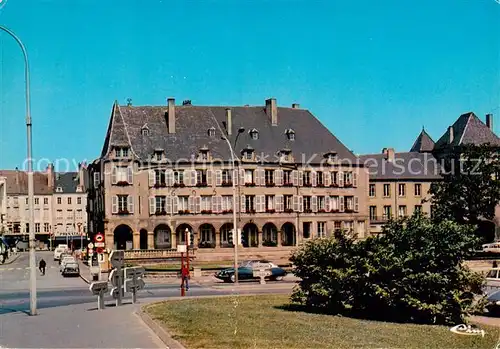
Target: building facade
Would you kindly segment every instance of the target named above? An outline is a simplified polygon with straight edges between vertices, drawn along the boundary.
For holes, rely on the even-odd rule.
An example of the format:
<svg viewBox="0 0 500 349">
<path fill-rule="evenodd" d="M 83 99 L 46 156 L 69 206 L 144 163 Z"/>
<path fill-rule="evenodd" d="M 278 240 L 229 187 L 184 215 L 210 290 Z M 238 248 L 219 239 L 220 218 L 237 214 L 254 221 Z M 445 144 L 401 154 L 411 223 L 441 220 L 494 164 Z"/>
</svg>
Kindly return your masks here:
<svg viewBox="0 0 500 349">
<path fill-rule="evenodd" d="M 429 191 L 432 183 L 441 179 L 444 157 L 452 150 L 468 144 L 474 144 L 478 145 L 488 143 L 494 146 L 500 146 L 500 139 L 493 131 L 493 116 L 488 114 L 484 123 L 474 113 L 470 112 L 460 116 L 453 125 L 449 126 L 446 132 L 435 143 L 424 129 L 417 138 L 409 152 L 396 153 L 393 148 L 384 148 L 381 154 L 364 155 L 360 157 L 363 164 L 369 169 L 370 181 L 367 194 L 370 220 L 370 232 L 374 234 L 380 233 L 384 224 L 391 218 L 407 216 L 418 210 L 430 215 L 431 213 L 430 197 Z M 500 207 L 497 207 L 495 221 L 496 227 L 500 226 Z"/>
<path fill-rule="evenodd" d="M 7 191 L 6 178 L 4 177 L 0 177 L 0 235 L 3 235 L 7 230 Z"/>
<path fill-rule="evenodd" d="M 360 238 L 366 237 L 368 217 L 366 194 L 368 187 L 368 173 L 355 156 L 308 111 L 295 104 L 290 108 L 278 107 L 275 99 L 269 99 L 263 107 L 197 107 L 188 102 L 176 107 L 174 99 L 169 99 L 167 105 L 155 107 L 113 106 L 111 118 L 101 157 L 89 166 L 89 233 L 103 232 L 108 249 L 174 249 L 179 242 L 184 242 L 186 229 L 199 253 L 212 253 L 233 247 L 233 183 L 236 187 L 237 222 L 243 248 L 258 250 L 289 248 L 311 238 L 329 236 L 336 229 L 347 229 Z M 234 169 L 231 160 L 230 143 L 238 160 Z"/>
<path fill-rule="evenodd" d="M 63 209 L 65 213 L 69 210 L 76 212 L 82 211 L 81 227 L 85 230 L 86 218 L 86 191 L 84 187 L 77 193 L 69 193 L 74 199 L 74 204 L 68 204 L 68 200 L 59 202 L 65 191 L 71 191 L 68 178 L 79 178 L 79 173 L 55 173 L 53 165 L 49 165 L 45 172 L 34 172 L 34 229 L 36 238 L 39 242 L 50 244 L 51 240 L 65 240 L 67 235 L 66 231 L 54 233 L 58 223 L 56 216 L 58 209 Z M 3 219 L 5 226 L 4 235 L 19 239 L 27 240 L 30 229 L 29 222 L 28 179 L 27 172 L 17 170 L 0 170 L 0 178 L 4 179 L 0 190 L 4 189 L 3 194 L 5 198 L 5 215 Z M 86 177 L 81 168 L 82 177 Z"/>
</svg>

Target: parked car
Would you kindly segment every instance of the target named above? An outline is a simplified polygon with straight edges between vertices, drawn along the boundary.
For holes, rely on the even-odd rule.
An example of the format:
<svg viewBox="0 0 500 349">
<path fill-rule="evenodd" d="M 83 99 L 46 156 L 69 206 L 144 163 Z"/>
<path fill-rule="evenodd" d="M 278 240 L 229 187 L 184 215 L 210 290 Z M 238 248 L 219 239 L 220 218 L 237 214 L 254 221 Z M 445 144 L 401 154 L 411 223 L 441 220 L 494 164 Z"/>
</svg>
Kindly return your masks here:
<svg viewBox="0 0 500 349">
<path fill-rule="evenodd" d="M 71 263 L 77 263 L 76 259 L 73 256 L 69 255 L 65 255 L 63 256 L 65 257 L 61 258 L 60 267 L 60 272 L 62 272 L 66 264 Z"/>
<path fill-rule="evenodd" d="M 66 251 L 67 250 L 61 247 L 57 247 L 54 252 L 54 261 L 60 261 L 62 256 Z"/>
<path fill-rule="evenodd" d="M 254 277 L 254 270 L 265 269 L 269 271 L 270 275 L 265 278 L 266 280 L 281 281 L 288 273 L 283 269 L 277 266 L 277 265 L 266 260 L 249 260 L 243 262 L 239 264 L 238 269 L 238 280 L 244 280 L 259 279 L 259 277 Z M 234 268 L 227 268 L 216 273 L 215 277 L 226 282 L 235 282 L 235 277 Z"/>
<path fill-rule="evenodd" d="M 492 242 L 494 243 L 490 243 L 484 244 L 482 246 L 482 251 L 485 252 L 496 253 L 500 253 L 500 242 Z"/>
<path fill-rule="evenodd" d="M 77 263 L 76 260 L 73 262 L 66 262 L 63 267 L 61 273 L 63 277 L 70 276 L 79 276 L 80 274 L 78 262 Z"/>
</svg>

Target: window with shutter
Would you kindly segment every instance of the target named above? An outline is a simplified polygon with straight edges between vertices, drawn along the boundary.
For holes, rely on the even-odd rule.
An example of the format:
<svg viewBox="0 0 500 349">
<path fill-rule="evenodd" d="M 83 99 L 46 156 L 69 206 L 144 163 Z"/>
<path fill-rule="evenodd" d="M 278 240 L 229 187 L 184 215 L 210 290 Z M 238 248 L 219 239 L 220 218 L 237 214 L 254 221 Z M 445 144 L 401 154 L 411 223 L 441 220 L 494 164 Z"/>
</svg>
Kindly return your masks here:
<svg viewBox="0 0 500 349">
<path fill-rule="evenodd" d="M 213 171 L 211 170 L 207 170 L 206 173 L 207 182 L 207 186 L 212 186 L 213 184 Z"/>
<path fill-rule="evenodd" d="M 295 212 L 299 212 L 299 201 L 298 203 L 299 197 L 294 195 L 293 198 L 293 209 Z"/>
<path fill-rule="evenodd" d="M 173 214 L 177 214 L 179 210 L 178 205 L 178 198 L 177 196 L 173 196 L 171 197 L 172 203 L 172 212 Z"/>
<path fill-rule="evenodd" d="M 218 212 L 217 207 L 217 203 L 218 197 L 216 196 L 212 196 L 211 199 L 211 209 L 213 213 L 217 213 Z"/>
<path fill-rule="evenodd" d="M 200 213 L 201 211 L 201 198 L 202 197 L 199 196 L 195 197 L 195 211 L 196 213 Z"/>
<path fill-rule="evenodd" d="M 275 181 L 277 186 L 282 186 L 283 184 L 283 170 L 282 170 L 279 169 L 275 171 Z"/>
<path fill-rule="evenodd" d="M 277 212 L 281 212 L 283 211 L 282 207 L 283 201 L 283 195 L 276 195 L 275 200 L 275 209 Z"/>
<path fill-rule="evenodd" d="M 166 213 L 168 214 L 172 214 L 172 198 L 171 196 L 167 196 L 166 199 Z"/>
<path fill-rule="evenodd" d="M 134 212 L 134 200 L 133 196 L 130 196 L 129 194 L 128 199 L 128 210 L 130 214 L 133 214 Z"/>
<path fill-rule="evenodd" d="M 353 170 L 353 187 L 357 187 L 358 185 L 358 173 L 356 168 L 354 172 Z"/>
<path fill-rule="evenodd" d="M 241 196 L 240 205 L 240 212 L 243 212 L 243 214 L 246 210 L 246 203 L 245 199 L 246 201 L 245 195 L 243 195 Z"/>
<path fill-rule="evenodd" d="M 261 186 L 265 186 L 266 185 L 265 174 L 265 169 L 260 169 L 259 174 L 260 172 L 260 184 Z"/>
<path fill-rule="evenodd" d="M 97 172 L 93 174 L 94 180 L 94 188 L 98 188 L 100 184 L 100 173 Z"/>
<path fill-rule="evenodd" d="M 195 208 L 194 197 L 190 196 L 188 198 L 188 210 L 192 213 L 196 212 L 195 211 Z"/>
<path fill-rule="evenodd" d="M 197 175 L 196 170 L 190 170 L 192 171 L 188 171 L 190 172 L 191 186 L 196 186 L 197 182 Z"/>
<path fill-rule="evenodd" d="M 303 196 L 298 196 L 298 202 L 299 208 L 299 212 L 303 212 L 304 210 L 303 200 Z"/>
<path fill-rule="evenodd" d="M 166 185 L 170 187 L 172 187 L 174 184 L 174 175 L 172 170 L 166 170 L 165 174 L 166 180 Z"/>
<path fill-rule="evenodd" d="M 261 203 L 260 199 L 261 199 L 260 195 L 256 195 L 255 198 L 255 211 L 257 212 L 261 212 Z"/>
<path fill-rule="evenodd" d="M 240 185 L 244 185 L 245 183 L 245 171 L 244 169 L 240 169 L 240 182 L 239 180 Z"/>
<path fill-rule="evenodd" d="M 358 196 L 355 196 L 354 199 L 354 210 L 355 212 L 359 212 L 359 200 Z"/>
<path fill-rule="evenodd" d="M 311 208 L 313 212 L 317 212 L 318 210 L 318 203 L 317 196 L 312 196 L 311 199 Z"/>
<path fill-rule="evenodd" d="M 191 184 L 191 172 L 190 170 L 186 170 L 184 171 L 183 180 L 183 184 L 186 186 L 190 186 Z"/>
<path fill-rule="evenodd" d="M 340 212 L 344 212 L 344 208 L 345 208 L 344 204 L 345 204 L 344 198 L 343 196 L 339 196 L 339 210 Z"/>
<path fill-rule="evenodd" d="M 238 185 L 239 181 L 238 170 L 236 169 L 235 168 L 232 172 L 232 180 L 233 180 L 235 185 Z"/>
<path fill-rule="evenodd" d="M 344 185 L 344 173 L 341 171 L 339 171 L 337 175 L 339 187 L 343 187 Z"/>
<path fill-rule="evenodd" d="M 329 187 L 331 184 L 331 172 L 327 171 L 323 172 L 323 178 L 325 187 Z"/>
<path fill-rule="evenodd" d="M 292 180 L 293 186 L 297 186 L 299 182 L 298 177 L 299 179 L 298 171 L 294 170 L 293 172 L 292 170 Z"/>
<path fill-rule="evenodd" d="M 261 211 L 261 212 L 265 212 L 266 210 L 266 196 L 264 195 L 260 195 L 261 209 L 260 207 Z M 275 209 L 275 207 L 271 207 L 271 209 Z"/>
<path fill-rule="evenodd" d="M 311 171 L 311 185 L 313 186 L 317 186 L 317 172 L 315 171 Z"/>
<path fill-rule="evenodd" d="M 151 215 L 155 214 L 156 210 L 156 202 L 155 197 L 150 197 L 149 200 L 149 207 L 150 215 Z"/>
<path fill-rule="evenodd" d="M 221 186 L 222 184 L 222 172 L 221 170 L 217 170 L 216 172 L 215 170 L 216 182 L 216 186 Z"/>
<path fill-rule="evenodd" d="M 112 168 L 112 174 L 111 176 L 112 184 L 117 184 L 117 169 L 114 165 Z"/>
<path fill-rule="evenodd" d="M 299 186 L 303 186 L 304 183 L 303 178 L 304 180 L 303 175 L 303 171 L 298 171 L 298 184 Z"/>
<path fill-rule="evenodd" d="M 127 168 L 127 181 L 129 184 L 133 184 L 133 168 L 134 167 L 130 166 L 128 167 Z"/>
<path fill-rule="evenodd" d="M 114 214 L 118 213 L 118 198 L 117 196 L 113 196 L 112 199 L 112 213 Z"/>
<path fill-rule="evenodd" d="M 331 207 L 331 197 L 327 195 L 326 197 L 325 195 L 325 210 L 326 212 L 330 212 L 332 208 Z"/>
<path fill-rule="evenodd" d="M 156 178 L 154 170 L 149 170 L 149 187 L 153 187 L 156 183 L 155 182 Z"/>
</svg>

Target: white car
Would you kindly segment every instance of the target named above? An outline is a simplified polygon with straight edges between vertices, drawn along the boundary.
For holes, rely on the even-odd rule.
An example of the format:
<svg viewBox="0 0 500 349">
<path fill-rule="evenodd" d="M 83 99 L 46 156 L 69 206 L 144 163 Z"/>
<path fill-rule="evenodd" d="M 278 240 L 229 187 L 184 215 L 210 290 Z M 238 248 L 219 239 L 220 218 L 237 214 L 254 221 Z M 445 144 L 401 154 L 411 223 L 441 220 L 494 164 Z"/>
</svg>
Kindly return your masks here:
<svg viewBox="0 0 500 349">
<path fill-rule="evenodd" d="M 57 247 L 54 252 L 54 261 L 59 261 L 61 259 L 61 255 L 66 252 L 66 250 L 65 248 Z"/>
<path fill-rule="evenodd" d="M 72 256 L 65 256 L 61 261 L 60 268 L 60 272 L 62 272 L 67 264 L 70 263 L 77 263 L 76 259 Z"/>
<path fill-rule="evenodd" d="M 482 251 L 485 252 L 500 253 L 500 242 L 495 242 L 493 243 L 483 244 L 482 247 Z"/>
<path fill-rule="evenodd" d="M 69 275 L 78 276 L 80 275 L 79 266 L 77 261 L 75 260 L 76 261 L 64 263 L 64 266 L 61 271 L 63 277 L 65 277 Z"/>
</svg>

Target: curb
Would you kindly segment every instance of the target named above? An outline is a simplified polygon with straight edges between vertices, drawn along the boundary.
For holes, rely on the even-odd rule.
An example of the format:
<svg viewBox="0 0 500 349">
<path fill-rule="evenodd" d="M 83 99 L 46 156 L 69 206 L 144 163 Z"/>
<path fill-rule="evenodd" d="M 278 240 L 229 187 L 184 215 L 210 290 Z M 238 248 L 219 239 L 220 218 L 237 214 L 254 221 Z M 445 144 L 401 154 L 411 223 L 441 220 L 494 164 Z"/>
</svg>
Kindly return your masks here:
<svg viewBox="0 0 500 349">
<path fill-rule="evenodd" d="M 171 335 L 160 325 L 154 320 L 144 311 L 144 307 L 141 307 L 139 311 L 135 313 L 142 319 L 142 320 L 158 337 L 166 346 L 169 349 L 187 349 L 177 341 L 173 339 Z"/>
<path fill-rule="evenodd" d="M 0 265 L 7 265 L 11 264 L 19 258 L 20 254 L 19 253 L 17 254 L 12 258 L 8 261 Z"/>
</svg>

